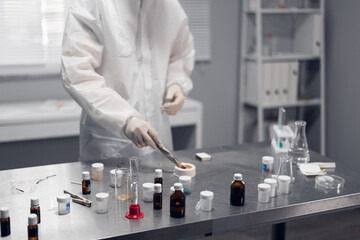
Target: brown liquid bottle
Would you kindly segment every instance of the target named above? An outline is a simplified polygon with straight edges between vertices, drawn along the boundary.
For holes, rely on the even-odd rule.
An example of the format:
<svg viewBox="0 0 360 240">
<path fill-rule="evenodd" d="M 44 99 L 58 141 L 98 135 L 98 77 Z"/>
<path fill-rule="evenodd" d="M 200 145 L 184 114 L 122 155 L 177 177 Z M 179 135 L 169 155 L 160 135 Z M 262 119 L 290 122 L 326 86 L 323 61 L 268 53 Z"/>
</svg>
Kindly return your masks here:
<svg viewBox="0 0 360 240">
<path fill-rule="evenodd" d="M 175 191 L 174 192 L 170 197 L 170 213 L 171 217 L 180 218 L 184 217 L 185 215 L 185 196 L 183 192 L 181 191 L 182 187 L 182 184 L 180 183 L 175 183 L 174 186 Z"/>
<path fill-rule="evenodd" d="M 83 171 L 85 172 L 82 172 L 83 181 L 82 182 L 82 194 L 86 195 L 91 193 L 91 188 L 90 173 L 87 171 Z"/>
<path fill-rule="evenodd" d="M 155 173 L 154 184 L 158 183 L 162 185 L 163 185 L 163 177 L 162 179 L 163 174 L 162 169 L 155 169 Z"/>
<path fill-rule="evenodd" d="M 35 214 L 30 214 L 28 217 L 28 240 L 38 240 L 38 230 L 37 219 L 37 215 Z"/>
<path fill-rule="evenodd" d="M 41 221 L 40 209 L 39 202 L 39 198 L 35 197 L 31 198 L 30 214 L 31 213 L 33 213 L 37 215 L 37 223 L 40 223 Z"/>
<path fill-rule="evenodd" d="M 0 209 L 1 219 L 1 237 L 5 237 L 10 235 L 11 231 L 10 228 L 10 224 L 9 209 L 6 207 Z"/>
<path fill-rule="evenodd" d="M 242 206 L 244 205 L 245 197 L 245 185 L 243 181 L 241 180 L 243 179 L 242 174 L 238 173 L 235 173 L 234 176 L 233 181 L 231 185 L 230 192 L 230 201 L 231 205 L 238 206 Z"/>
<path fill-rule="evenodd" d="M 154 184 L 154 188 L 153 203 L 154 209 L 158 209 L 156 210 L 162 209 L 162 185 L 158 183 L 156 183 Z"/>
</svg>

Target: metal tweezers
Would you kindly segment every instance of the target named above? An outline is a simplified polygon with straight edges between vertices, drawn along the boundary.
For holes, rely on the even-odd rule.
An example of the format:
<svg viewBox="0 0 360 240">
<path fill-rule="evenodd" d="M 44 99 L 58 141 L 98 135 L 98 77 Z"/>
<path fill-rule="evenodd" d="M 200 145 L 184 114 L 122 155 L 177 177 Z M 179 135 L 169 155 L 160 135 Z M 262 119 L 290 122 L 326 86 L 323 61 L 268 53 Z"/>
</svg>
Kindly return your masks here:
<svg viewBox="0 0 360 240">
<path fill-rule="evenodd" d="M 64 190 L 64 193 L 68 194 L 72 197 L 72 201 L 79 204 L 87 207 L 91 207 L 92 203 L 91 201 L 83 197 L 66 190 Z"/>
</svg>

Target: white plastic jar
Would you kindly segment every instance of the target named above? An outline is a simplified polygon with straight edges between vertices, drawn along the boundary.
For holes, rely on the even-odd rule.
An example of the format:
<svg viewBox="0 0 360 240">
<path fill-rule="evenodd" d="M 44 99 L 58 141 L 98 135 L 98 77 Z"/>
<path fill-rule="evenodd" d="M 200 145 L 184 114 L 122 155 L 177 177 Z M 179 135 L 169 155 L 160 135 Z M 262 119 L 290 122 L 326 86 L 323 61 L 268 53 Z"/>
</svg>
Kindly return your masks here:
<svg viewBox="0 0 360 240">
<path fill-rule="evenodd" d="M 271 174 L 273 170 L 274 157 L 270 156 L 263 156 L 262 159 L 262 173 L 265 174 Z"/>
<path fill-rule="evenodd" d="M 102 163 L 93 163 L 92 166 L 92 170 L 93 180 L 98 181 L 99 181 L 103 180 L 103 176 L 104 164 Z"/>
<path fill-rule="evenodd" d="M 280 175 L 278 178 L 279 185 L 278 190 L 279 193 L 282 194 L 289 194 L 290 190 L 290 187 L 291 177 L 286 175 Z"/>
<path fill-rule="evenodd" d="M 208 211 L 212 211 L 212 204 L 214 196 L 214 193 L 210 191 L 206 190 L 200 192 L 200 201 L 197 203 L 196 208 L 197 210 Z"/>
<path fill-rule="evenodd" d="M 110 172 L 111 183 L 110 185 L 115 188 L 115 181 L 116 183 L 116 187 L 119 188 L 121 187 L 122 183 L 122 174 L 121 176 L 122 170 L 118 169 L 112 169 Z"/>
<path fill-rule="evenodd" d="M 272 178 L 266 178 L 264 181 L 264 183 L 266 183 L 270 185 L 271 187 L 270 193 L 270 197 L 275 197 L 276 195 L 277 184 L 277 180 Z"/>
<path fill-rule="evenodd" d="M 101 192 L 96 194 L 97 208 L 97 212 L 101 214 L 109 212 L 108 211 L 108 205 L 109 195 L 110 194 Z"/>
<path fill-rule="evenodd" d="M 179 178 L 179 182 L 182 183 L 183 187 L 183 193 L 187 195 L 191 193 L 191 182 L 192 178 L 189 176 L 180 176 Z"/>
<path fill-rule="evenodd" d="M 270 193 L 271 189 L 271 186 L 269 184 L 265 183 L 261 183 L 257 185 L 258 193 L 258 202 L 265 203 L 269 202 Z"/>
<path fill-rule="evenodd" d="M 152 202 L 153 200 L 154 188 L 154 184 L 152 183 L 143 183 L 142 187 L 143 191 L 143 201 L 146 202 Z"/>
<path fill-rule="evenodd" d="M 58 214 L 60 215 L 64 215 L 70 213 L 70 195 L 68 194 L 63 194 L 57 197 L 58 207 Z"/>
</svg>

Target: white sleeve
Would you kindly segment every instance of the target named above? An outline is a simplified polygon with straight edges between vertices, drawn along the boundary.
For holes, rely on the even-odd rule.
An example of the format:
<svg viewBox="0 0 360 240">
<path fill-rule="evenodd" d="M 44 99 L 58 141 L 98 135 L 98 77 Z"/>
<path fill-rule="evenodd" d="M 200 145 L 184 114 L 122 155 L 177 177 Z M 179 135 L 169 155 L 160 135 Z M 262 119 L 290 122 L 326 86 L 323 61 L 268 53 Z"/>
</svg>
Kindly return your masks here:
<svg viewBox="0 0 360 240">
<path fill-rule="evenodd" d="M 172 50 L 168 67 L 167 81 L 166 88 L 173 84 L 179 84 L 183 90 L 184 94 L 188 94 L 193 87 L 192 79 L 190 79 L 190 75 L 194 67 L 194 58 L 195 54 L 193 37 L 189 30 L 188 23 L 188 19 L 184 18 L 176 38 L 174 42 Z"/>
<path fill-rule="evenodd" d="M 108 131 L 120 137 L 124 136 L 123 128 L 126 123 L 126 120 L 133 116 L 140 117 L 139 113 L 123 98 L 115 91 L 106 84 L 105 78 L 95 71 L 101 64 L 103 49 L 100 18 L 96 4 L 97 1 L 91 0 L 80 0 L 74 2 L 69 12 L 63 38 L 62 61 L 62 74 L 65 88 L 68 92 L 91 117 Z"/>
</svg>

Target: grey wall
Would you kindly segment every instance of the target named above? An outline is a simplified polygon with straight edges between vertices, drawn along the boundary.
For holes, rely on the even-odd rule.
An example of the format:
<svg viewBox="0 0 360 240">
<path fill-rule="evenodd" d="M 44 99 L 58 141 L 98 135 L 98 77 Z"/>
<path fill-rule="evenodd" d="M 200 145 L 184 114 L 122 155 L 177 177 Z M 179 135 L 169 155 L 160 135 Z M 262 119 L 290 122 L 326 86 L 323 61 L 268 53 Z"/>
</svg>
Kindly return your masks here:
<svg viewBox="0 0 360 240">
<path fill-rule="evenodd" d="M 356 0 L 339 1 L 337 0 L 327 0 L 326 3 L 326 67 L 326 94 L 327 144 L 327 155 L 332 158 L 351 164 L 360 169 L 360 158 L 358 152 L 359 146 L 360 126 L 359 128 L 360 118 L 360 74 L 359 70 L 360 64 L 360 29 L 358 25 L 360 21 L 360 16 L 359 12 L 360 6 L 360 1 Z"/>
</svg>

